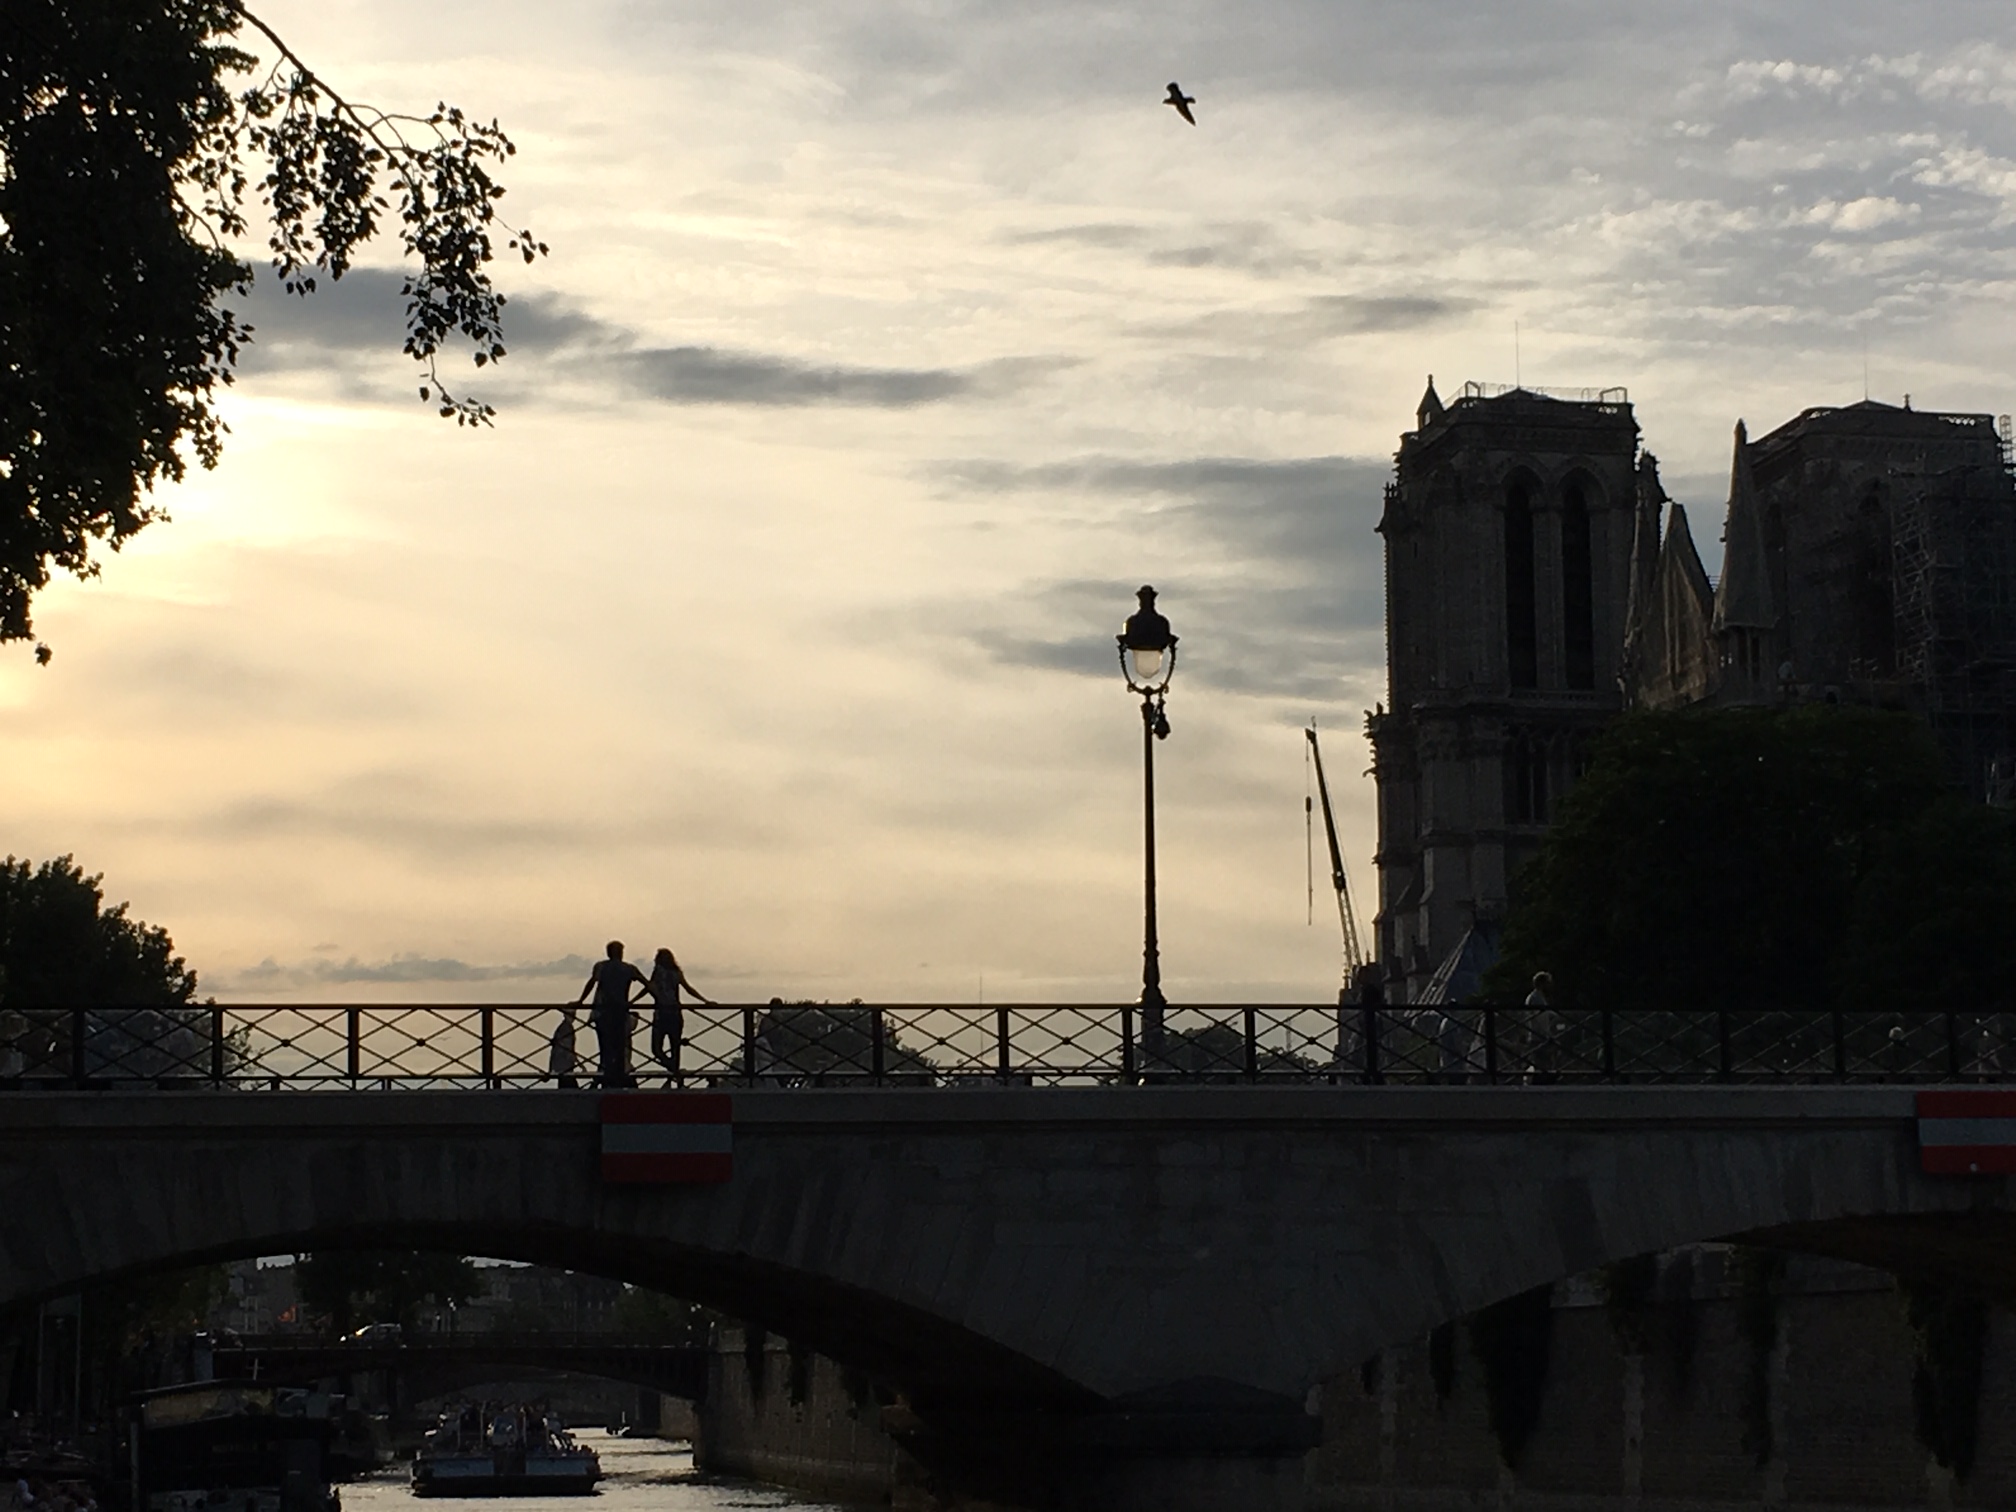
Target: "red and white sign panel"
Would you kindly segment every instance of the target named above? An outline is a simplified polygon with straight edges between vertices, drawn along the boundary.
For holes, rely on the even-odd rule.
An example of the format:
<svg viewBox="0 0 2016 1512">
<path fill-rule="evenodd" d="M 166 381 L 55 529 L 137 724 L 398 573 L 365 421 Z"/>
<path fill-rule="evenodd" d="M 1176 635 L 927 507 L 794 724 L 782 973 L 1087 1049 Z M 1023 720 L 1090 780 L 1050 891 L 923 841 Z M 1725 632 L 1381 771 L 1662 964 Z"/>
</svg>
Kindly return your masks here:
<svg viewBox="0 0 2016 1512">
<path fill-rule="evenodd" d="M 1918 1130 L 1922 1169 L 1929 1174 L 1971 1174 L 2016 1173 L 2016 1090 L 1930 1090 L 1917 1093 Z"/>
<path fill-rule="evenodd" d="M 732 1097 L 726 1094 L 670 1092 L 662 1093 L 632 1092 L 606 1095 L 600 1099 L 602 1181 L 617 1183 L 688 1183 L 721 1182 L 730 1179 L 732 1156 Z"/>
</svg>

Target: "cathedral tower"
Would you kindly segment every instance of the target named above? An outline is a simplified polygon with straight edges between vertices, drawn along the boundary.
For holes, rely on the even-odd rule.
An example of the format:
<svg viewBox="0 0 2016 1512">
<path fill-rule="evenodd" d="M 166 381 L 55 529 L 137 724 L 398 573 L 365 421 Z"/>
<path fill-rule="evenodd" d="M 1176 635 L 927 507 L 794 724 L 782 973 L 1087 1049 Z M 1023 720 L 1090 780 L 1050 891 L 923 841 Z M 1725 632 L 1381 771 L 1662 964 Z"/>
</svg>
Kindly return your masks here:
<svg viewBox="0 0 2016 1512">
<path fill-rule="evenodd" d="M 1616 712 L 1639 517 L 1638 430 L 1626 393 L 1617 388 L 1572 398 L 1519 389 L 1490 395 L 1474 384 L 1445 407 L 1430 381 L 1412 431 L 1403 435 L 1379 528 L 1385 541 L 1389 701 L 1369 722 L 1379 793 L 1379 957 L 1397 996 L 1420 1002 L 1437 970 L 1475 926 L 1495 933 L 1516 870 L 1539 845 L 1553 804 L 1579 773 L 1589 737 Z"/>
</svg>

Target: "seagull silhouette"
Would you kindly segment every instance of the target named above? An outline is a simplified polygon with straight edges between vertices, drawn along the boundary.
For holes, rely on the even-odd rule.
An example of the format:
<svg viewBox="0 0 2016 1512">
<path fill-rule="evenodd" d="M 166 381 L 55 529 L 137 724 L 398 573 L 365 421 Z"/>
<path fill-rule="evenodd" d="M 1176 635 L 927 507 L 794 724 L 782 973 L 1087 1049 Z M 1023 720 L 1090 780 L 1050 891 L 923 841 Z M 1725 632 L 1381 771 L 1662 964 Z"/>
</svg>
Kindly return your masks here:
<svg viewBox="0 0 2016 1512">
<path fill-rule="evenodd" d="M 1174 107 L 1185 121 L 1194 126 L 1197 122 L 1189 107 L 1195 103 L 1195 97 L 1185 95 L 1178 83 L 1172 81 L 1168 86 L 1168 94 L 1163 103 Z"/>
</svg>

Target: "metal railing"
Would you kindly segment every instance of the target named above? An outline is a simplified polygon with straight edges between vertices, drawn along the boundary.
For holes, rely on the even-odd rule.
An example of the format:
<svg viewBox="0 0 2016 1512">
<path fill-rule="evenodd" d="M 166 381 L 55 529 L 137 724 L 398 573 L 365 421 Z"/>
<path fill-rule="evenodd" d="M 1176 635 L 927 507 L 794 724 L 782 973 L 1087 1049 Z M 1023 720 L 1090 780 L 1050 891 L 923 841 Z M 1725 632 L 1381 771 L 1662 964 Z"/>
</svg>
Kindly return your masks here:
<svg viewBox="0 0 2016 1512">
<path fill-rule="evenodd" d="M 1563 402 L 1600 405 L 1610 410 L 1629 405 L 1628 389 L 1622 386 L 1570 388 L 1517 383 L 1489 383 L 1472 380 L 1465 382 L 1457 397 L 1458 401 L 1466 399 L 1487 399 L 1516 394 L 1525 394 Z"/>
<path fill-rule="evenodd" d="M 771 1004 L 686 1007 L 677 1070 L 649 1057 L 645 1017 L 632 1015 L 629 1082 L 648 1087 L 1020 1086 L 1262 1083 L 1467 1084 L 2016 1081 L 2016 1010 L 1914 1006 L 1892 1010 L 1413 1008 L 1275 1004 L 1171 1006 L 1156 1014 L 1134 1005 Z M 235 1090 L 525 1088 L 596 1084 L 596 1037 L 586 1016 L 575 1016 L 577 1057 L 570 1077 L 553 1045 L 562 1010 L 544 1005 L 211 1005 L 170 1008 L 0 1009 L 0 1088 L 227 1088 Z"/>
</svg>

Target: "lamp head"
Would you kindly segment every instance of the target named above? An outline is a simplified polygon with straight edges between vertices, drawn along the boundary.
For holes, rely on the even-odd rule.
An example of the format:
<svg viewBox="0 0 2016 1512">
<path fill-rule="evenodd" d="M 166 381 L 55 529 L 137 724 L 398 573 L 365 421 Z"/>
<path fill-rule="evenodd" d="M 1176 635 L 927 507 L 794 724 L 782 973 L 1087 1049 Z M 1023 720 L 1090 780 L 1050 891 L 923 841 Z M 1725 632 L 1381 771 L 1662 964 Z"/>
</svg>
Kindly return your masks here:
<svg viewBox="0 0 2016 1512">
<path fill-rule="evenodd" d="M 1172 632 L 1168 619 L 1155 609 L 1156 593 L 1151 585 L 1138 589 L 1139 609 L 1127 618 L 1123 630 L 1117 638 L 1125 677 L 1132 690 L 1155 693 L 1165 688 L 1173 672 L 1178 637 Z"/>
</svg>

